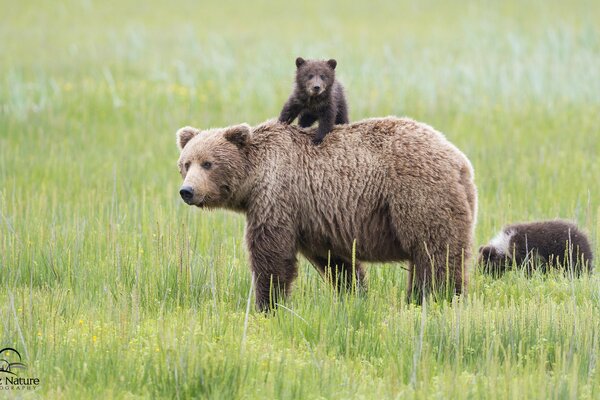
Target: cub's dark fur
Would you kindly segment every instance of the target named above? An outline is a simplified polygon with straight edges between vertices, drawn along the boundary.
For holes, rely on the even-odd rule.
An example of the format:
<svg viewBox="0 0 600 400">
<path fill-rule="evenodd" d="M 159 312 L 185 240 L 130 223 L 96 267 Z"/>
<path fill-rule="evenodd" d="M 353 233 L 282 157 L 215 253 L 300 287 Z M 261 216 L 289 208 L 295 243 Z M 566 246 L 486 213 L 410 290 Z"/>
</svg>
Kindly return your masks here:
<svg viewBox="0 0 600 400">
<path fill-rule="evenodd" d="M 298 57 L 295 62 L 297 67 L 295 87 L 293 92 L 285 104 L 279 117 L 279 121 L 290 125 L 299 115 L 299 126 L 308 127 L 318 120 L 319 124 L 317 132 L 313 142 L 318 145 L 333 128 L 334 124 L 349 124 L 348 110 L 343 87 L 335 78 L 336 60 L 332 59 L 327 61 L 313 60 L 308 60 Z"/>
<path fill-rule="evenodd" d="M 587 236 L 571 222 L 560 220 L 553 220 L 507 225 L 488 245 L 479 248 L 479 263 L 483 265 L 483 271 L 488 274 L 499 275 L 505 272 L 514 261 L 518 266 L 527 261 L 534 261 L 526 263 L 529 271 L 537 265 L 536 261 L 542 261 L 542 270 L 546 271 L 548 265 L 559 265 L 579 276 L 584 269 L 591 273 L 593 257 L 590 245 Z"/>
</svg>

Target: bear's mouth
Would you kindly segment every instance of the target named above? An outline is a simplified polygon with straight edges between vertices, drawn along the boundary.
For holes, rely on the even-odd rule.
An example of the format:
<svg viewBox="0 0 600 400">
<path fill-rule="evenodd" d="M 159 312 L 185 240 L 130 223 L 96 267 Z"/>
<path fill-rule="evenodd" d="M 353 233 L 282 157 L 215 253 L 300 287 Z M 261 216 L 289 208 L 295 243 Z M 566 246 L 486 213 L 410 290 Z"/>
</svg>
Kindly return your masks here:
<svg viewBox="0 0 600 400">
<path fill-rule="evenodd" d="M 203 198 L 194 203 L 195 206 L 199 208 L 204 208 L 206 205 L 206 200 Z"/>
<path fill-rule="evenodd" d="M 207 195 L 202 195 L 194 204 L 195 206 L 199 208 L 203 208 L 207 207 L 210 200 L 210 197 Z"/>
<path fill-rule="evenodd" d="M 205 202 L 204 199 L 194 202 L 193 199 L 185 199 L 183 200 L 187 205 L 192 206 L 196 206 L 200 208 L 202 208 L 205 206 Z"/>
<path fill-rule="evenodd" d="M 318 89 L 310 89 L 309 92 L 310 96 L 313 97 L 317 97 L 319 96 L 325 91 L 324 88 L 320 88 Z"/>
</svg>

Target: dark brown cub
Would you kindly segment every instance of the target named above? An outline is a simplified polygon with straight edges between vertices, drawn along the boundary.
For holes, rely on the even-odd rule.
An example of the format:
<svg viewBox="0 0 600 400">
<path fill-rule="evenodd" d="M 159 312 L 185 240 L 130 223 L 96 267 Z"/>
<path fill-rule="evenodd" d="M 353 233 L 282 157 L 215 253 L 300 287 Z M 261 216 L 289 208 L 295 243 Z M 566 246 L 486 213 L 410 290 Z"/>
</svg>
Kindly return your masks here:
<svg viewBox="0 0 600 400">
<path fill-rule="evenodd" d="M 309 127 L 316 121 L 320 122 L 313 143 L 318 144 L 322 142 L 324 138 L 333 128 L 334 124 L 349 124 L 348 110 L 343 87 L 335 78 L 336 60 L 332 59 L 327 61 L 315 60 L 308 60 L 298 57 L 296 61 L 297 70 L 294 90 L 284 106 L 279 117 L 279 121 L 286 124 L 290 124 L 299 116 L 298 124 L 302 127 Z"/>
<path fill-rule="evenodd" d="M 479 262 L 483 267 L 483 272 L 494 275 L 501 275 L 514 263 L 518 265 L 524 265 L 530 270 L 540 265 L 545 272 L 548 266 L 560 266 L 566 270 L 573 271 L 574 275 L 578 276 L 584 271 L 592 272 L 593 255 L 587 236 L 574 224 L 568 221 L 560 220 L 550 220 L 508 225 L 485 246 L 479 248 Z"/>
</svg>

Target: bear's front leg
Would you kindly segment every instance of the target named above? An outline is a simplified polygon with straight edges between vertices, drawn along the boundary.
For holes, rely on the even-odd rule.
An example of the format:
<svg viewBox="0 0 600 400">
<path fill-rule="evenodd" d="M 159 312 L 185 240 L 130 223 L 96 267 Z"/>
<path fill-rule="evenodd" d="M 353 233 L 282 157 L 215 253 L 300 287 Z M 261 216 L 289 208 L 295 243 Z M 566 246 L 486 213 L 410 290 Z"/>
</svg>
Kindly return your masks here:
<svg viewBox="0 0 600 400">
<path fill-rule="evenodd" d="M 313 138 L 313 142 L 316 146 L 321 143 L 326 135 L 333 129 L 334 123 L 335 114 L 331 108 L 328 108 L 319 119 L 319 125 L 314 140 Z"/>
<path fill-rule="evenodd" d="M 287 124 L 291 124 L 294 120 L 299 114 L 302 109 L 302 105 L 297 102 L 294 95 L 292 95 L 285 104 L 281 112 L 278 121 Z"/>
<path fill-rule="evenodd" d="M 263 224 L 255 225 L 249 224 L 247 228 L 246 239 L 250 255 L 251 268 L 255 287 L 256 305 L 258 310 L 266 312 L 277 306 L 278 302 L 289 294 L 293 281 L 297 275 L 296 245 L 295 239 L 289 230 L 278 226 Z"/>
<path fill-rule="evenodd" d="M 424 245 L 415 247 L 413 251 L 407 291 L 407 301 L 415 301 L 418 305 L 431 293 L 435 299 L 445 298 L 449 299 L 454 295 L 460 295 L 467 284 L 467 272 L 464 265 L 463 260 L 468 259 L 467 246 L 461 244 L 457 246 L 453 244 L 446 246 L 440 244 L 423 242 Z"/>
</svg>

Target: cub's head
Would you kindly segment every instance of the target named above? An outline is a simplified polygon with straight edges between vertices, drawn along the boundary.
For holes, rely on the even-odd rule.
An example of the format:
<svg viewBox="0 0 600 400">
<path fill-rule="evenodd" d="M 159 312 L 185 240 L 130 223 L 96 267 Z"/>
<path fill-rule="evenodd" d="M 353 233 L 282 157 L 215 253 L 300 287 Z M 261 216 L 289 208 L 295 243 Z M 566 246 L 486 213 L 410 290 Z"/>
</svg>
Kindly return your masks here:
<svg viewBox="0 0 600 400">
<path fill-rule="evenodd" d="M 505 254 L 504 254 L 491 244 L 486 246 L 481 246 L 479 249 L 478 264 L 482 266 L 483 272 L 487 274 L 497 276 L 501 275 L 506 272 L 507 266 L 507 258 Z"/>
<path fill-rule="evenodd" d="M 309 96 L 317 96 L 330 89 L 334 82 L 335 78 L 335 70 L 337 63 L 333 58 L 327 61 L 313 60 L 305 60 L 299 56 L 296 60 L 297 71 L 296 72 L 296 85 Z"/>
<path fill-rule="evenodd" d="M 250 126 L 243 124 L 226 128 L 201 131 L 191 127 L 181 128 L 177 133 L 177 144 L 181 152 L 178 163 L 179 170 L 184 180 L 179 192 L 183 200 L 189 205 L 212 208 L 233 206 L 237 192 L 245 180 L 248 174 L 247 147 L 250 136 Z"/>
</svg>

